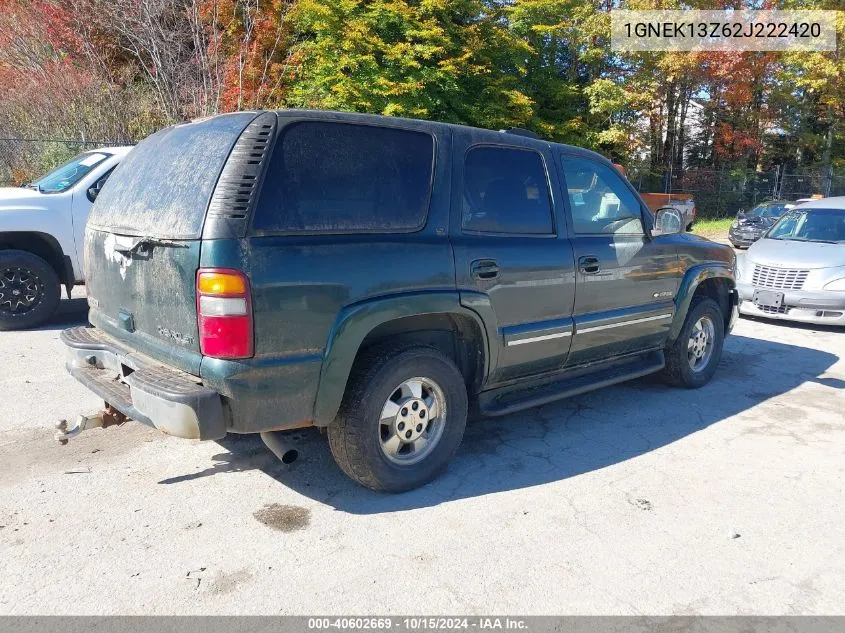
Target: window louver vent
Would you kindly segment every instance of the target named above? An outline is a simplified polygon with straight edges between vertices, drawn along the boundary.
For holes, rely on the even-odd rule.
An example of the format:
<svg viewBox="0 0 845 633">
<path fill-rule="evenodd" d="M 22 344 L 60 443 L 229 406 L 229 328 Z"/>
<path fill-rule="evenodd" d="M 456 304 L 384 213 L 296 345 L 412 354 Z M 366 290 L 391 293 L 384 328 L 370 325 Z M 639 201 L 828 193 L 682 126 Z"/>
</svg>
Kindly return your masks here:
<svg viewBox="0 0 845 633">
<path fill-rule="evenodd" d="M 256 118 L 244 131 L 236 143 L 221 174 L 209 207 L 208 217 L 235 220 L 242 220 L 246 218 L 257 194 L 256 187 L 263 163 L 267 157 L 275 129 L 276 117 L 274 113 L 264 113 Z"/>
</svg>

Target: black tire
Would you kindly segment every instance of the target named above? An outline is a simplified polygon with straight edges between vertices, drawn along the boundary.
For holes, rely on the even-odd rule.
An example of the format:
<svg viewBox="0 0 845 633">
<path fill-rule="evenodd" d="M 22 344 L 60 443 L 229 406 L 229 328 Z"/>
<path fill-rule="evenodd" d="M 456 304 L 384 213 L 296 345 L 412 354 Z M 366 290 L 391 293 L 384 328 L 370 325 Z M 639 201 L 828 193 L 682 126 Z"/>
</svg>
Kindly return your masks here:
<svg viewBox="0 0 845 633">
<path fill-rule="evenodd" d="M 418 487 L 436 478 L 444 469 L 455 454 L 463 436 L 467 417 L 468 399 L 464 378 L 452 360 L 434 348 L 419 346 L 402 349 L 383 347 L 367 353 L 356 362 L 338 415 L 328 428 L 329 445 L 334 459 L 343 472 L 360 484 L 374 490 L 390 492 L 400 492 Z M 445 399 L 442 434 L 427 456 L 415 464 L 398 464 L 390 461 L 382 449 L 380 416 L 387 401 L 397 390 L 397 386 L 414 377 L 423 377 L 434 381 L 439 387 Z"/>
<path fill-rule="evenodd" d="M 0 331 L 31 328 L 40 325 L 51 318 L 57 310 L 60 302 L 60 281 L 54 269 L 43 259 L 27 251 L 15 250 L 0 250 Z M 20 297 L 21 287 L 21 283 L 26 283 L 27 289 L 32 289 L 33 295 L 30 305 L 22 305 Z"/>
<path fill-rule="evenodd" d="M 710 381 L 716 370 L 721 358 L 724 340 L 724 317 L 717 302 L 707 297 L 697 297 L 693 300 L 680 333 L 675 341 L 665 349 L 665 357 L 666 363 L 663 373 L 664 380 L 671 385 L 688 388 L 700 388 Z M 694 326 L 703 316 L 708 316 L 713 326 L 713 345 L 712 352 L 706 364 L 699 371 L 694 371 L 688 359 L 688 348 L 691 332 Z"/>
</svg>

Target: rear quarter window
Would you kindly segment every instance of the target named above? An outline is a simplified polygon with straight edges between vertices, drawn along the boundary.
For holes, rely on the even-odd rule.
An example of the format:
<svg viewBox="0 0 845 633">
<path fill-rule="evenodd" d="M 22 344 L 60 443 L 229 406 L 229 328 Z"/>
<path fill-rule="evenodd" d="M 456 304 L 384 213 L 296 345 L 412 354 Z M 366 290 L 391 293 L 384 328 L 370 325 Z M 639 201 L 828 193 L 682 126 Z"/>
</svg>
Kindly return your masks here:
<svg viewBox="0 0 845 633">
<path fill-rule="evenodd" d="M 156 133 L 139 143 L 122 161 L 112 174 L 96 201 L 89 219 L 89 226 L 121 234 L 191 239 L 200 236 L 207 208 L 217 180 L 234 144 L 244 129 L 254 117 L 255 113 L 238 113 L 170 127 Z"/>
<path fill-rule="evenodd" d="M 407 232 L 420 229 L 424 225 L 430 200 L 434 159 L 434 138 L 429 134 L 409 130 L 343 123 L 307 121 L 294 123 L 284 128 L 274 148 L 253 222 L 253 229 L 258 232 L 311 233 Z"/>
</svg>

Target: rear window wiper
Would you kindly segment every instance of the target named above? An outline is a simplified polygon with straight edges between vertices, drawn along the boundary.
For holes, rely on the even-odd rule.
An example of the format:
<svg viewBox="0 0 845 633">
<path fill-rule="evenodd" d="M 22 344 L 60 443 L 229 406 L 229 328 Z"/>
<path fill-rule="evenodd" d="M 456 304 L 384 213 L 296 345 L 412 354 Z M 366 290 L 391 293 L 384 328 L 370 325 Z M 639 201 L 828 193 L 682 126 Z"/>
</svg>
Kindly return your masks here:
<svg viewBox="0 0 845 633">
<path fill-rule="evenodd" d="M 147 236 L 139 238 L 131 244 L 125 245 L 116 244 L 114 250 L 123 254 L 127 255 L 144 250 L 152 246 L 168 246 L 182 248 L 189 247 L 184 242 L 173 240 Z"/>
</svg>

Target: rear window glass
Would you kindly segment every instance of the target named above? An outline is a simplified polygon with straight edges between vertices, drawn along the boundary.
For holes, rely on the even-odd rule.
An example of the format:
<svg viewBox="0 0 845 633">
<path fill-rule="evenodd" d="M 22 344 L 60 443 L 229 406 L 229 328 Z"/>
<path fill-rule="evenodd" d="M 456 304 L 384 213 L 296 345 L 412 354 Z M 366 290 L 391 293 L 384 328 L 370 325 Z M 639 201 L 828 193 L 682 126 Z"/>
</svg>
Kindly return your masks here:
<svg viewBox="0 0 845 633">
<path fill-rule="evenodd" d="M 286 127 L 276 144 L 264 183 L 253 225 L 257 231 L 323 233 L 411 231 L 423 227 L 429 203 L 434 159 L 434 138 L 429 134 L 407 130 L 331 122 L 302 122 Z"/>
<path fill-rule="evenodd" d="M 160 131 L 141 142 L 121 162 L 99 194 L 89 219 L 90 226 L 123 234 L 172 238 L 199 238 L 210 198 L 222 168 L 235 142 L 244 128 L 255 117 L 255 113 L 239 113 L 171 127 Z"/>
</svg>

